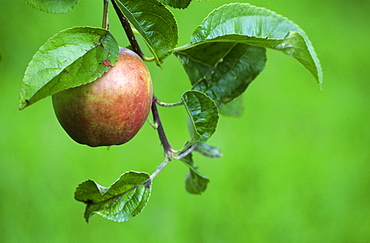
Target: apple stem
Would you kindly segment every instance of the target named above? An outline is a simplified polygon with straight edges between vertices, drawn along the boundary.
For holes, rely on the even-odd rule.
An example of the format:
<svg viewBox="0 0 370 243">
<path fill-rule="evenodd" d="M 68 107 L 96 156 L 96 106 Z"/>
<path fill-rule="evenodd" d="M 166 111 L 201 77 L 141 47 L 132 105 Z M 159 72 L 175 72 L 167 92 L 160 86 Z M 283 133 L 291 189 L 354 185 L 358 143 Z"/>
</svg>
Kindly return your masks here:
<svg viewBox="0 0 370 243">
<path fill-rule="evenodd" d="M 170 145 L 161 122 L 158 111 L 157 106 L 157 100 L 156 96 L 153 96 L 152 107 L 152 111 L 154 123 L 157 125 L 157 130 L 159 137 L 160 140 L 164 149 L 164 152 L 166 155 L 167 156 L 172 153 L 172 146 Z"/>
<path fill-rule="evenodd" d="M 111 1 L 115 10 L 124 29 L 132 48 L 134 52 L 138 54 L 141 58 L 145 57 L 145 56 L 140 47 L 136 39 L 132 29 L 128 20 L 127 19 L 120 10 L 115 1 L 113 1 L 115 0 Z"/>
<path fill-rule="evenodd" d="M 104 29 L 108 29 L 108 8 L 109 0 L 103 0 L 104 9 L 103 10 L 103 15 L 102 28 Z"/>
</svg>

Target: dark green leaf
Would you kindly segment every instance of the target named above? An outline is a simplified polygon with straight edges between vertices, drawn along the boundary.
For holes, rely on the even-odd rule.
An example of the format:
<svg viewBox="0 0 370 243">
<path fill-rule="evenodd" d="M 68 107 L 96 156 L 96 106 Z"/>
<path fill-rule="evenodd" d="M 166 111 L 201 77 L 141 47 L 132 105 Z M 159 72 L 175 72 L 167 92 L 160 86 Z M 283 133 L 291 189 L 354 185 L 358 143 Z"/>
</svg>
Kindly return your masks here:
<svg viewBox="0 0 370 243">
<path fill-rule="evenodd" d="M 110 65 L 114 65 L 118 57 L 119 50 L 118 45 L 112 35 L 106 30 L 98 28 L 84 27 L 75 27 L 60 32 L 52 37 L 44 44 L 40 48 L 33 57 L 26 70 L 21 88 L 19 106 L 20 110 L 41 99 L 66 89 L 78 86 L 94 81 L 107 71 L 112 66 L 103 65 L 102 61 L 109 61 Z"/>
<path fill-rule="evenodd" d="M 196 170 L 190 169 L 191 170 L 187 173 L 185 181 L 185 185 L 187 192 L 191 193 L 192 194 L 199 194 L 203 193 L 206 189 L 209 182 L 209 178 L 203 175 L 197 171 Z"/>
<path fill-rule="evenodd" d="M 49 13 L 56 14 L 61 14 L 66 13 L 72 10 L 74 7 L 79 1 L 80 0 L 23 0 L 32 7 L 38 10 Z"/>
<path fill-rule="evenodd" d="M 193 48 L 195 45 L 204 44 L 204 42 L 235 42 L 275 49 L 283 52 L 291 56 L 300 62 L 315 78 L 320 85 L 322 84 L 322 69 L 318 58 L 310 41 L 304 31 L 297 25 L 291 21 L 269 10 L 242 3 L 227 4 L 217 9 L 216 9 L 207 16 L 202 23 L 194 32 L 191 38 L 190 45 L 176 49 L 179 51 L 189 48 Z"/>
<path fill-rule="evenodd" d="M 146 205 L 149 199 L 151 191 L 151 183 L 150 176 L 145 173 L 131 171 L 125 173 L 110 187 L 104 187 L 97 184 L 96 182 L 89 180 L 80 184 L 76 190 L 75 195 L 76 200 L 87 204 L 84 216 L 87 222 L 93 214 L 98 214 L 108 219 L 118 222 L 127 221 L 142 211 Z"/>
<path fill-rule="evenodd" d="M 198 172 L 196 167 L 193 164 L 192 154 L 190 154 L 181 159 L 189 168 L 189 171 L 186 176 L 185 181 L 185 187 L 188 193 L 195 194 L 200 194 L 202 193 L 206 190 L 207 186 L 210 181 L 208 177 Z"/>
<path fill-rule="evenodd" d="M 142 36 L 150 50 L 156 58 L 158 64 L 162 63 L 167 56 L 170 55 L 177 44 L 178 38 L 178 33 L 176 21 L 170 11 L 162 4 L 155 0 L 114 0 L 122 12 Z"/>
<path fill-rule="evenodd" d="M 229 103 L 225 104 L 221 104 L 219 107 L 219 113 L 225 116 L 236 117 L 241 117 L 244 111 L 243 98 L 243 96 L 241 95 Z"/>
<path fill-rule="evenodd" d="M 218 110 L 213 100 L 202 92 L 194 91 L 188 91 L 183 94 L 181 98 L 184 103 L 190 118 L 191 125 L 194 132 L 192 139 L 191 144 L 202 143 L 206 142 L 212 135 L 215 131 L 217 125 L 218 119 Z"/>
<path fill-rule="evenodd" d="M 157 0 L 159 1 L 166 5 L 168 5 L 174 8 L 178 8 L 182 9 L 187 8 L 192 0 Z"/>
<path fill-rule="evenodd" d="M 174 53 L 180 60 L 186 71 L 193 85 L 202 79 L 209 79 L 212 72 L 216 67 L 217 64 L 223 60 L 223 59 L 228 53 L 235 45 L 235 43 L 227 42 L 211 42 L 209 43 L 205 43 L 202 45 L 196 45 L 191 48 L 180 51 Z"/>
<path fill-rule="evenodd" d="M 223 104 L 231 102 L 235 98 L 242 94 L 248 86 L 263 69 L 266 61 L 265 48 L 260 47 L 234 43 L 233 47 L 226 54 L 216 65 L 208 77 L 196 83 L 192 89 L 204 92 L 219 104 Z"/>
<path fill-rule="evenodd" d="M 204 156 L 211 158 L 218 158 L 222 157 L 222 154 L 220 149 L 216 147 L 203 143 L 202 144 L 198 144 L 195 150 Z"/>
</svg>

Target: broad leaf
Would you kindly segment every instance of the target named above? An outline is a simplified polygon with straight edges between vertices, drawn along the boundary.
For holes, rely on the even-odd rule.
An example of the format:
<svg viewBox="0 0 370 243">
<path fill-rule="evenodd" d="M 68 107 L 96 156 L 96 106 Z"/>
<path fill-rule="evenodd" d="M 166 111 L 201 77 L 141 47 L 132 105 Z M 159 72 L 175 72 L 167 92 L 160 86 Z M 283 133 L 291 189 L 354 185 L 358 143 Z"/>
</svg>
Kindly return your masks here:
<svg viewBox="0 0 370 243">
<path fill-rule="evenodd" d="M 192 57 L 189 57 L 186 51 L 175 54 L 180 58 L 187 61 L 182 63 L 189 74 L 193 68 L 194 69 L 198 70 L 199 76 L 196 78 L 205 77 L 194 84 L 193 89 L 201 91 L 205 93 L 216 101 L 217 105 L 228 103 L 243 93 L 251 82 L 252 82 L 263 69 L 266 61 L 265 48 L 235 43 L 213 43 L 211 47 L 207 48 L 202 48 L 203 52 L 199 51 L 199 55 L 194 53 L 188 54 Z M 204 57 L 211 56 L 212 50 L 217 49 L 218 44 L 223 51 L 216 53 L 217 59 L 213 57 L 209 60 Z M 210 45 L 207 43 L 206 47 Z M 230 47 L 227 49 L 224 47 Z"/>
<path fill-rule="evenodd" d="M 187 8 L 192 0 L 157 0 L 159 1 L 166 5 L 168 5 L 174 8 L 178 8 L 182 9 Z"/>
<path fill-rule="evenodd" d="M 23 0 L 32 7 L 38 10 L 49 13 L 56 14 L 61 14 L 66 13 L 72 10 L 74 7 L 79 1 L 80 0 Z"/>
<path fill-rule="evenodd" d="M 190 131 L 192 131 L 192 140 L 189 144 L 203 143 L 207 141 L 211 137 L 215 131 L 217 125 L 218 119 L 218 110 L 213 100 L 202 92 L 194 91 L 188 91 L 183 94 L 181 98 L 184 103 L 190 119 L 191 126 Z"/>
<path fill-rule="evenodd" d="M 21 88 L 19 104 L 19 109 L 23 109 L 29 105 L 34 103 L 41 99 L 66 89 L 78 86 L 94 81 L 110 69 L 111 66 L 115 64 L 119 52 L 118 45 L 112 35 L 106 30 L 98 28 L 84 27 L 74 27 L 74 28 L 63 30 L 52 37 L 44 44 L 40 48 L 33 57 L 26 70 Z"/>
<path fill-rule="evenodd" d="M 205 43 L 202 45 L 196 45 L 191 48 L 176 51 L 174 54 L 179 58 L 193 85 L 202 79 L 209 79 L 211 74 L 214 70 L 219 62 L 222 62 L 224 58 L 228 53 L 235 45 L 235 43 L 227 42 L 215 42 L 211 43 Z"/>
<path fill-rule="evenodd" d="M 203 193 L 206 189 L 208 184 L 210 181 L 208 177 L 204 175 L 197 171 L 197 169 L 193 164 L 192 154 L 191 153 L 181 159 L 189 168 L 189 172 L 186 174 L 185 183 L 185 187 L 188 193 L 195 194 L 199 194 Z"/>
<path fill-rule="evenodd" d="M 170 55 L 177 44 L 178 38 L 178 31 L 176 21 L 170 11 L 161 3 L 155 0 L 114 0 L 117 4 L 117 5 L 125 16 L 132 24 L 142 36 L 150 50 L 156 59 L 158 64 L 162 63 L 167 56 Z"/>
<path fill-rule="evenodd" d="M 127 221 L 142 211 L 146 205 L 149 199 L 151 191 L 151 183 L 150 176 L 145 173 L 131 171 L 125 173 L 110 187 L 104 187 L 91 180 L 86 181 L 79 185 L 75 193 L 75 199 L 86 204 L 86 208 L 84 216 L 87 223 L 93 214 L 98 214 L 108 219 L 118 222 Z"/>
<path fill-rule="evenodd" d="M 198 45 L 210 42 L 234 42 L 269 48 L 281 51 L 291 56 L 300 62 L 315 78 L 320 85 L 322 84 L 322 69 L 318 58 L 310 41 L 304 31 L 297 25 L 291 21 L 267 9 L 256 7 L 248 4 L 236 3 L 222 6 L 209 14 L 198 28 L 194 31 L 189 45 L 177 49 L 177 51 L 183 51 L 186 49 L 193 48 Z"/>
</svg>

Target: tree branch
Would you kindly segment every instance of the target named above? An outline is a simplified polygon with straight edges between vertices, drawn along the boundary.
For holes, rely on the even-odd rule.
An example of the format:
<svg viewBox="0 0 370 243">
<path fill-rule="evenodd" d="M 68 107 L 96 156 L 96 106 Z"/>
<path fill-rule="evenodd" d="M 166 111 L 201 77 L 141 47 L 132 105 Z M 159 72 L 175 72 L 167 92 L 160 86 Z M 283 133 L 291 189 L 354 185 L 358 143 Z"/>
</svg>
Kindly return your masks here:
<svg viewBox="0 0 370 243">
<path fill-rule="evenodd" d="M 157 125 L 157 130 L 159 137 L 160 140 L 164 149 L 164 151 L 167 157 L 172 151 L 172 147 L 169 143 L 163 128 L 159 115 L 157 107 L 157 99 L 154 95 L 153 97 L 152 106 L 152 111 L 154 123 Z"/>
<path fill-rule="evenodd" d="M 132 29 L 128 20 L 127 19 L 120 10 L 115 1 L 116 0 L 113 0 L 111 1 L 116 12 L 123 27 L 128 38 L 132 48 L 134 52 L 138 54 L 141 58 L 144 58 L 145 56 L 143 52 L 142 52 L 138 43 L 136 39 Z"/>
<path fill-rule="evenodd" d="M 159 174 L 168 163 L 169 162 L 169 158 L 166 156 L 164 160 L 160 165 L 150 176 L 150 182 Z"/>
<path fill-rule="evenodd" d="M 156 102 L 157 104 L 164 107 L 172 107 L 179 106 L 185 104 L 181 101 L 182 102 L 171 103 L 167 103 L 160 101 L 157 97 Z"/>
</svg>

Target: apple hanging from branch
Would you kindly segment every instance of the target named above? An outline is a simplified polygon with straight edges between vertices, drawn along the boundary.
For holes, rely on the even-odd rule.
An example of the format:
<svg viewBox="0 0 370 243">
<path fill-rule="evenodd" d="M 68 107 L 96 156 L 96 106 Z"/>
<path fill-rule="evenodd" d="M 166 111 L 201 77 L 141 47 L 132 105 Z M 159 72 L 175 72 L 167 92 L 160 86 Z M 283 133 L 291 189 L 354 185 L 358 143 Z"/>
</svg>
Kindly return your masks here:
<svg viewBox="0 0 370 243">
<path fill-rule="evenodd" d="M 164 160 L 151 175 L 145 172 L 128 171 L 124 173 L 109 187 L 102 186 L 92 180 L 88 180 L 80 184 L 75 191 L 75 200 L 86 204 L 84 216 L 87 223 L 93 214 L 98 214 L 106 218 L 119 222 L 127 221 L 142 211 L 150 198 L 153 180 L 171 160 L 182 161 L 189 169 L 185 182 L 186 190 L 193 194 L 200 194 L 205 191 L 210 179 L 198 171 L 193 160 L 193 151 L 212 158 L 222 156 L 219 149 L 206 143 L 216 130 L 219 115 L 238 116 L 243 108 L 241 99 L 237 99 L 265 67 L 267 48 L 276 50 L 291 56 L 304 66 L 314 77 L 321 87 L 322 81 L 322 69 L 318 58 L 308 37 L 300 27 L 286 18 L 270 10 L 244 3 L 229 3 L 213 10 L 194 31 L 188 44 L 177 46 L 179 35 L 175 17 L 167 7 L 186 8 L 192 0 L 165 1 L 161 0 L 104 0 L 102 28 L 79 26 L 61 31 L 47 40 L 34 55 L 25 72 L 20 94 L 19 109 L 22 109 L 48 96 L 53 96 L 54 110 L 59 121 L 68 134 L 76 141 L 93 147 L 123 144 L 133 138 L 142 126 L 151 110 L 153 115 L 153 126 L 157 132 L 164 151 Z M 181 62 L 191 83 L 192 88 L 182 94 L 175 103 L 165 103 L 153 95 L 152 82 L 148 69 L 142 60 L 156 62 L 159 67 L 173 53 Z M 168 107 L 182 105 L 188 114 L 191 136 L 180 149 L 173 149 L 165 134 L 158 110 L 157 105 Z M 118 44 L 109 30 L 108 17 L 109 2 L 111 3 L 121 23 L 133 51 L 122 48 L 118 49 Z M 65 13 L 72 9 L 78 1 L 63 1 L 59 4 L 50 4 L 46 6 L 42 0 L 26 1 L 37 9 L 52 13 Z M 142 52 L 134 34 L 140 34 L 153 56 L 149 58 Z"/>
<path fill-rule="evenodd" d="M 52 96 L 53 104 L 56 116 L 62 126 L 72 139 L 79 143 L 88 145 L 92 147 L 118 145 L 125 143 L 132 139 L 140 129 L 146 120 L 150 111 L 153 97 L 152 82 L 150 74 L 148 69 L 140 57 L 132 51 L 125 48 L 120 48 L 119 58 L 113 67 L 99 78 L 91 83 L 62 91 L 57 93 Z M 102 65 L 109 65 L 109 63 L 102 63 Z"/>
</svg>

